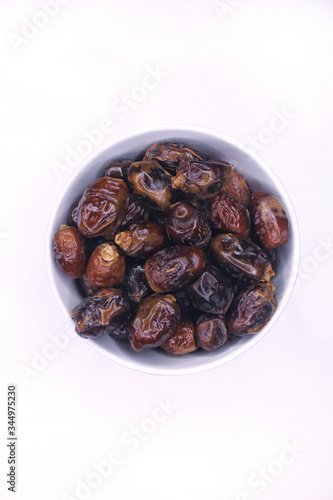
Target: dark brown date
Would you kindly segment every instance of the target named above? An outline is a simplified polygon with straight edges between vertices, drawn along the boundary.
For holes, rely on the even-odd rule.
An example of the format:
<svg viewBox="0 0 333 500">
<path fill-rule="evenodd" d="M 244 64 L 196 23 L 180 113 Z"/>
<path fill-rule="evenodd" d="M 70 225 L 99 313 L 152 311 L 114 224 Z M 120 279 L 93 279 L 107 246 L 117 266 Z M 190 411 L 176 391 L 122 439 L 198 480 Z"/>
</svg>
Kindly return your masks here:
<svg viewBox="0 0 333 500">
<path fill-rule="evenodd" d="M 227 341 L 229 336 L 224 317 L 222 316 L 217 316 L 206 314 L 199 318 L 196 324 L 196 339 L 198 346 L 207 351 L 213 351 L 222 347 Z"/>
<path fill-rule="evenodd" d="M 121 229 L 129 225 L 142 220 L 147 220 L 149 216 L 147 208 L 140 198 L 136 197 L 134 194 L 130 193 L 129 198 L 129 202 L 126 216 L 121 225 Z"/>
<path fill-rule="evenodd" d="M 119 341 L 128 341 L 128 339 L 130 331 L 129 326 L 130 322 L 130 318 L 128 317 L 126 318 L 121 318 L 117 320 L 117 319 L 113 321 L 109 331 L 108 332 L 109 335 L 113 338 Z"/>
<path fill-rule="evenodd" d="M 99 287 L 96 287 L 91 284 L 88 279 L 86 274 L 85 273 L 82 277 L 77 279 L 76 283 L 81 295 L 84 297 L 86 297 L 95 293 L 99 291 Z"/>
<path fill-rule="evenodd" d="M 130 330 L 129 341 L 132 348 L 137 351 L 149 348 L 157 347 L 163 344 L 171 335 L 174 331 L 180 319 L 180 309 L 172 295 L 154 294 L 142 300 L 130 325 Z"/>
<path fill-rule="evenodd" d="M 91 283 L 93 287 L 100 288 L 116 287 L 121 285 L 123 281 L 125 273 L 125 257 L 120 254 L 116 246 L 110 243 L 102 243 L 95 248 L 88 262 L 86 270 L 87 279 Z"/>
<path fill-rule="evenodd" d="M 141 258 L 147 258 L 163 248 L 167 245 L 168 241 L 163 227 L 155 223 L 147 221 L 142 221 L 134 224 L 129 227 L 115 236 L 115 242 L 127 256 Z"/>
<path fill-rule="evenodd" d="M 254 334 L 258 332 L 269 322 L 275 311 L 277 306 L 277 301 L 274 295 L 275 288 L 271 282 L 258 282 L 243 290 L 232 306 L 227 323 L 228 328 L 230 333 L 237 336 L 242 336 L 250 334 Z"/>
<path fill-rule="evenodd" d="M 224 188 L 230 183 L 233 174 L 234 168 L 231 164 L 224 162 L 189 161 L 188 161 L 179 165 L 176 175 L 172 179 L 172 185 L 174 189 L 179 189 L 192 196 L 199 197 L 203 199 L 212 197 L 219 191 Z"/>
<path fill-rule="evenodd" d="M 269 281 L 271 277 L 275 275 L 270 262 L 266 253 L 262 250 L 250 240 L 234 234 L 228 233 L 216 235 L 212 240 L 210 246 L 212 254 L 219 266 L 223 271 L 238 279 L 246 278 L 258 281 Z"/>
<path fill-rule="evenodd" d="M 177 244 L 188 244 L 203 249 L 207 247 L 212 235 L 210 224 L 205 214 L 197 209 L 191 204 L 185 201 L 184 201 L 173 204 L 168 212 L 167 211 L 165 222 L 166 230 L 170 240 Z"/>
<path fill-rule="evenodd" d="M 83 235 L 89 238 L 103 235 L 110 236 L 122 223 L 126 216 L 128 207 L 129 195 L 127 186 L 123 180 L 109 177 L 101 177 L 90 184 L 83 194 L 80 200 L 77 211 L 77 220 L 78 228 Z"/>
<path fill-rule="evenodd" d="M 122 179 L 126 181 L 127 179 L 127 175 L 129 166 L 132 164 L 132 160 L 124 159 L 118 159 L 120 160 L 115 160 L 109 163 L 106 167 L 104 171 L 104 175 L 109 177 Z"/>
<path fill-rule="evenodd" d="M 53 254 L 56 262 L 62 271 L 70 277 L 73 278 L 80 278 L 85 272 L 86 267 L 85 246 L 84 239 L 76 227 L 61 225 L 60 230 L 54 235 L 53 246 Z"/>
<path fill-rule="evenodd" d="M 260 244 L 266 249 L 270 250 L 286 244 L 289 238 L 290 231 L 288 218 L 286 212 L 279 199 L 272 194 L 264 192 L 257 192 L 252 195 L 250 207 L 253 224 L 254 232 Z"/>
<path fill-rule="evenodd" d="M 108 289 L 103 289 L 96 293 L 82 300 L 80 304 L 73 309 L 72 314 L 72 318 L 75 323 L 75 330 L 82 338 L 95 338 L 100 337 L 112 332 L 115 326 L 118 322 L 126 319 L 130 313 L 131 308 L 125 292 L 118 289 L 110 288 Z"/>
<path fill-rule="evenodd" d="M 193 300 L 195 308 L 203 312 L 217 314 L 225 314 L 230 306 L 234 296 L 232 283 L 229 277 L 228 277 L 212 266 L 206 266 L 206 267 L 202 274 L 194 281 L 190 283 L 187 287 Z"/>
<path fill-rule="evenodd" d="M 250 236 L 250 227 L 251 225 L 250 214 L 247 208 L 226 192 L 221 191 L 210 200 L 207 206 L 207 214 L 212 223 L 213 227 L 218 230 L 222 230 L 224 232 L 230 232 L 238 234 L 247 238 Z"/>
<path fill-rule="evenodd" d="M 77 227 L 77 211 L 79 203 L 80 200 L 82 195 L 75 200 L 71 206 L 68 217 L 69 221 L 69 225 Z"/>
<path fill-rule="evenodd" d="M 124 282 L 124 286 L 130 300 L 136 303 L 138 303 L 145 297 L 151 294 L 152 291 L 147 282 L 145 274 L 145 268 L 144 264 L 139 262 L 128 266 L 126 272 Z"/>
<path fill-rule="evenodd" d="M 249 205 L 251 195 L 251 191 L 249 186 L 245 178 L 240 175 L 235 169 L 232 178 L 229 184 L 223 190 L 235 198 L 246 207 Z"/>
<path fill-rule="evenodd" d="M 196 343 L 195 332 L 195 327 L 191 321 L 188 320 L 179 322 L 174 331 L 169 339 L 164 342 L 161 346 L 163 350 L 171 354 L 178 355 L 183 355 L 192 352 L 196 351 L 198 347 Z"/>
<path fill-rule="evenodd" d="M 128 173 L 128 181 L 133 188 L 135 194 L 141 196 L 148 205 L 153 208 L 164 211 L 170 207 L 173 199 L 173 192 L 171 182 L 172 177 L 157 161 L 141 161 L 133 163 L 129 168 Z"/>
<path fill-rule="evenodd" d="M 193 321 L 195 321 L 201 313 L 194 307 L 192 298 L 188 289 L 185 287 L 173 291 L 172 294 L 175 298 L 177 303 L 180 307 L 181 311 L 181 319 L 184 320 L 190 319 Z"/>
<path fill-rule="evenodd" d="M 204 159 L 203 155 L 197 150 L 193 147 L 183 143 L 163 142 L 154 144 L 145 152 L 144 160 L 155 160 L 161 162 L 166 169 L 174 173 L 181 162 L 192 160 L 199 160 L 199 161 Z"/>
<path fill-rule="evenodd" d="M 203 271 L 205 267 L 205 255 L 202 250 L 188 246 L 172 246 L 158 252 L 152 256 L 146 261 L 145 268 L 146 277 L 149 284 L 153 291 L 161 293 L 170 292 L 189 283 L 192 280 L 198 277 Z"/>
</svg>

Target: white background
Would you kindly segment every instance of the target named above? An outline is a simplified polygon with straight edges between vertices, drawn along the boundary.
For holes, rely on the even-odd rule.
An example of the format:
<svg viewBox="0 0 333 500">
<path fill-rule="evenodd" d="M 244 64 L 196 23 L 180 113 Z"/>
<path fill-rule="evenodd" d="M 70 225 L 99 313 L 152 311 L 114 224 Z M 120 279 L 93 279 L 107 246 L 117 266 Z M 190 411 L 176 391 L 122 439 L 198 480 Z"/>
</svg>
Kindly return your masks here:
<svg viewBox="0 0 333 500">
<path fill-rule="evenodd" d="M 42 1 L 1 0 L 0 77 L 1 210 L 0 215 L 1 319 L 0 499 L 59 500 L 84 497 L 84 490 L 74 493 L 80 481 L 93 481 L 94 463 L 107 460 L 113 449 L 123 454 L 122 463 L 86 497 L 95 500 L 166 500 L 333 499 L 332 355 L 333 351 L 332 323 L 333 201 L 332 192 L 333 68 L 333 3 L 329 0 L 224 0 L 217 6 L 212 0 L 147 0 L 139 3 L 132 0 L 72 0 L 59 6 L 53 17 L 40 16 Z M 217 129 L 244 142 L 256 140 L 256 149 L 279 176 L 293 201 L 298 216 L 302 243 L 301 270 L 298 286 L 281 318 L 258 345 L 231 363 L 208 372 L 184 377 L 157 377 L 131 371 L 111 362 L 73 334 L 51 360 L 42 356 L 57 332 L 67 332 L 66 323 L 51 290 L 45 264 L 45 237 L 52 208 L 70 172 L 56 176 L 55 161 L 64 164 L 68 148 L 75 148 L 104 117 L 113 122 L 113 129 L 103 136 L 103 143 L 123 133 L 153 124 L 188 123 Z M 16 495 L 7 491 L 6 406 L 8 383 L 17 385 L 18 478 Z M 159 400 L 169 399 L 175 407 L 136 448 L 122 443 L 122 435 L 140 424 L 146 428 Z M 165 75 L 143 98 L 137 88 L 151 68 L 157 68 Z M 288 115 L 278 132 L 267 131 L 277 110 Z M 132 93 L 142 101 L 132 99 L 134 106 L 119 110 L 120 100 Z M 32 32 L 26 23 L 48 23 Z M 295 445 L 294 455 L 284 450 Z"/>
</svg>

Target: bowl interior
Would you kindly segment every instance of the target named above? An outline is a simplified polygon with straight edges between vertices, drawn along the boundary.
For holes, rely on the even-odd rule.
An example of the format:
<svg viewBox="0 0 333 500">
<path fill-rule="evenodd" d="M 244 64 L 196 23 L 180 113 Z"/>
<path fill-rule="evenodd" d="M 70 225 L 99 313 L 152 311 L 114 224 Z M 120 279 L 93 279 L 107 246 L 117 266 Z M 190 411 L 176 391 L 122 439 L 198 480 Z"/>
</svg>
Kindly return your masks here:
<svg viewBox="0 0 333 500">
<path fill-rule="evenodd" d="M 52 287 L 58 302 L 66 317 L 71 321 L 71 311 L 82 299 L 74 281 L 65 275 L 55 264 L 52 253 L 52 241 L 54 233 L 59 230 L 60 224 L 67 223 L 69 207 L 91 182 L 103 174 L 104 168 L 109 161 L 122 157 L 135 160 L 142 156 L 146 149 L 155 142 L 164 140 L 183 141 L 189 143 L 212 158 L 231 162 L 247 180 L 254 191 L 265 190 L 277 195 L 283 203 L 289 216 L 291 228 L 291 236 L 287 245 L 278 249 L 278 272 L 273 281 L 276 288 L 278 307 L 272 319 L 261 332 L 248 338 L 232 338 L 222 349 L 209 353 L 201 350 L 179 357 L 168 354 L 159 349 L 152 349 L 138 353 L 131 350 L 126 343 L 119 342 L 108 336 L 95 340 L 82 339 L 113 360 L 125 366 L 149 373 L 175 375 L 202 371 L 222 364 L 234 358 L 249 348 L 261 339 L 278 318 L 290 296 L 296 279 L 299 257 L 299 242 L 298 229 L 295 214 L 285 189 L 270 168 L 254 153 L 238 142 L 215 131 L 193 127 L 170 126 L 144 130 L 130 134 L 111 143 L 86 160 L 73 174 L 63 189 L 55 206 L 51 217 L 47 239 L 47 264 Z"/>
</svg>

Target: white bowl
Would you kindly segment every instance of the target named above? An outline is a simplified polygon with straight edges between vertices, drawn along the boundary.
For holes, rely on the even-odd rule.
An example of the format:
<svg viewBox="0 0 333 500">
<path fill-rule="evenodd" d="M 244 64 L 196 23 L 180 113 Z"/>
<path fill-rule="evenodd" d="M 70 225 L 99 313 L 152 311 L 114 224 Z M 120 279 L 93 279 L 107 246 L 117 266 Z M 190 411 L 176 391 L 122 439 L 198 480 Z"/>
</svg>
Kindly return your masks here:
<svg viewBox="0 0 333 500">
<path fill-rule="evenodd" d="M 277 195 L 283 203 L 289 218 L 291 229 L 291 235 L 288 244 L 278 249 L 278 272 L 273 281 L 276 288 L 278 307 L 272 319 L 258 334 L 243 338 L 234 338 L 219 350 L 211 352 L 201 350 L 182 356 L 176 356 L 166 353 L 160 349 L 153 349 L 140 352 L 135 352 L 130 349 L 128 344 L 114 340 L 108 335 L 96 340 L 81 339 L 115 362 L 136 370 L 159 375 L 174 375 L 195 373 L 219 366 L 237 357 L 258 342 L 273 326 L 285 307 L 293 289 L 297 276 L 300 252 L 298 227 L 294 210 L 286 191 L 274 173 L 258 155 L 239 142 L 219 132 L 196 126 L 169 125 L 141 129 L 118 138 L 96 151 L 77 168 L 62 190 L 52 213 L 47 236 L 47 266 L 52 288 L 63 313 L 71 321 L 71 311 L 82 299 L 74 281 L 63 273 L 56 265 L 52 253 L 52 242 L 54 233 L 59 230 L 61 224 L 66 223 L 69 209 L 72 203 L 94 179 L 102 175 L 106 164 L 111 160 L 123 157 L 134 159 L 143 154 L 146 149 L 155 142 L 169 140 L 187 142 L 210 157 L 231 162 L 246 178 L 253 190 L 265 190 Z"/>
</svg>

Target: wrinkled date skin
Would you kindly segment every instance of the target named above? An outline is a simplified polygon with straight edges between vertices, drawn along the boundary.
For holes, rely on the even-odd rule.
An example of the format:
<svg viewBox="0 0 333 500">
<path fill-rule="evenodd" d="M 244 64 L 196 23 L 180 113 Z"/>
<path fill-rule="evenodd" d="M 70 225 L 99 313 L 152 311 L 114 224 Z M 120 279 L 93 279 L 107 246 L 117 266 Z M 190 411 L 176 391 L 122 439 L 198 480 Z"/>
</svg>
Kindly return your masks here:
<svg viewBox="0 0 333 500">
<path fill-rule="evenodd" d="M 96 287 L 91 284 L 87 277 L 86 272 L 82 277 L 76 280 L 76 283 L 79 290 L 83 297 L 86 297 L 95 293 L 99 291 L 99 287 Z"/>
<path fill-rule="evenodd" d="M 145 297 L 151 294 L 152 291 L 147 282 L 145 274 L 145 268 L 144 263 L 137 263 L 131 266 L 130 266 L 126 273 L 124 281 L 124 286 L 130 300 L 137 304 Z"/>
<path fill-rule="evenodd" d="M 147 221 L 143 221 L 134 224 L 125 230 L 119 233 L 115 237 L 115 242 L 127 256 L 141 258 L 147 258 L 165 247 L 168 243 L 168 241 L 164 230 L 162 226 L 152 222 Z"/>
<path fill-rule="evenodd" d="M 197 277 L 202 273 L 205 267 L 205 255 L 202 250 L 188 246 L 173 246 L 160 251 L 155 254 L 146 261 L 145 268 L 146 277 L 149 284 L 153 291 L 161 293 L 170 292 L 180 287 L 184 286 Z"/>
<path fill-rule="evenodd" d="M 72 310 L 72 318 L 75 323 L 75 330 L 82 338 L 95 338 L 100 337 L 112 332 L 114 327 L 118 322 L 127 318 L 131 310 L 129 302 L 125 293 L 118 289 L 111 288 L 104 289 L 86 298 L 77 306 Z"/>
<path fill-rule="evenodd" d="M 228 320 L 227 325 L 230 333 L 237 336 L 242 336 L 250 334 L 254 334 L 258 332 L 269 322 L 275 311 L 277 306 L 277 301 L 274 295 L 275 288 L 271 282 L 260 282 L 252 285 L 244 290 L 238 297 L 232 306 Z"/>
<path fill-rule="evenodd" d="M 191 321 L 188 320 L 179 322 L 170 338 L 164 342 L 161 346 L 163 350 L 171 354 L 179 355 L 183 355 L 192 352 L 196 351 L 198 348 L 195 337 L 195 327 Z"/>
<path fill-rule="evenodd" d="M 233 286 L 230 278 L 223 274 L 218 270 L 211 266 L 206 266 L 206 267 L 202 274 L 194 281 L 190 283 L 187 287 L 192 297 L 195 308 L 206 313 L 220 314 L 224 315 L 229 308 L 234 297 Z"/>
<path fill-rule="evenodd" d="M 68 216 L 69 221 L 69 225 L 77 227 L 77 212 L 79 203 L 82 195 L 75 200 L 71 206 Z"/>
<path fill-rule="evenodd" d="M 135 194 L 141 196 L 143 199 L 149 206 L 158 210 L 165 211 L 169 208 L 173 200 L 173 191 L 171 183 L 172 177 L 157 161 L 140 161 L 132 163 L 128 171 L 128 181 L 133 188 Z"/>
<path fill-rule="evenodd" d="M 250 229 L 251 225 L 250 214 L 247 208 L 234 198 L 227 193 L 222 191 L 211 199 L 207 206 L 207 211 L 208 217 L 211 221 L 215 229 L 225 232 L 230 232 L 238 234 L 246 238 L 250 237 Z"/>
<path fill-rule="evenodd" d="M 114 321 L 110 327 L 110 329 L 108 333 L 111 337 L 119 341 L 128 341 L 128 339 L 130 331 L 129 326 L 130 322 L 130 318 L 121 318 L 119 319 Z"/>
<path fill-rule="evenodd" d="M 91 283 L 93 287 L 100 288 L 116 287 L 121 285 L 123 281 L 125 273 L 125 257 L 120 254 L 116 246 L 110 243 L 103 243 L 97 246 L 93 252 L 88 262 L 86 270 L 87 279 Z"/>
<path fill-rule="evenodd" d="M 121 228 L 127 227 L 129 225 L 142 220 L 147 220 L 149 216 L 147 208 L 143 202 L 137 197 L 130 192 L 129 198 L 129 202 L 126 216 L 121 225 Z"/>
<path fill-rule="evenodd" d="M 229 336 L 224 317 L 222 316 L 217 316 L 206 314 L 199 318 L 196 324 L 196 339 L 198 346 L 207 351 L 213 351 L 222 347 L 227 341 Z"/>
<path fill-rule="evenodd" d="M 85 272 L 86 266 L 86 260 L 85 253 L 86 251 L 84 239 L 76 227 L 61 225 L 60 230 L 54 235 L 53 246 L 53 253 L 55 260 L 62 271 L 71 278 L 81 278 Z"/>
<path fill-rule="evenodd" d="M 215 260 L 223 271 L 238 279 L 246 278 L 258 281 L 262 280 L 269 281 L 271 277 L 275 274 L 273 270 L 267 254 L 251 241 L 238 235 L 228 233 L 216 235 L 212 240 L 210 245 L 210 249 Z"/>
<path fill-rule="evenodd" d="M 180 309 L 176 302 L 172 296 L 158 294 L 154 294 L 142 300 L 130 325 L 130 330 L 129 341 L 132 348 L 137 351 L 149 348 L 157 347 L 161 345 L 171 336 L 180 320 Z"/>
<path fill-rule="evenodd" d="M 199 197 L 203 199 L 212 197 L 219 191 L 228 185 L 231 181 L 234 170 L 234 168 L 231 164 L 224 162 L 188 161 L 179 165 L 176 175 L 172 179 L 172 184 L 173 188 L 182 190 L 189 195 Z"/>
<path fill-rule="evenodd" d="M 129 194 L 127 186 L 123 180 L 109 177 L 101 177 L 90 184 L 83 194 L 80 200 L 77 211 L 77 220 L 78 228 L 82 234 L 88 238 L 104 235 L 109 236 L 121 225 L 127 213 L 129 198 Z"/>
<path fill-rule="evenodd" d="M 182 143 L 164 142 L 162 143 L 157 143 L 151 146 L 145 153 L 144 160 L 155 160 L 161 162 L 165 169 L 171 172 L 175 172 L 180 163 L 187 161 L 194 160 L 198 160 L 200 161 L 204 159 L 202 154 L 192 146 Z"/>
<path fill-rule="evenodd" d="M 173 204 L 166 215 L 165 224 L 166 230 L 170 240 L 177 244 L 188 244 L 203 249 L 207 247 L 211 238 L 212 234 L 211 228 L 208 220 L 205 214 L 197 209 L 191 204 L 185 201 L 184 201 Z"/>
<path fill-rule="evenodd" d="M 287 215 L 284 208 L 278 198 L 271 194 L 264 192 L 257 192 L 252 195 L 250 207 L 253 223 L 254 232 L 260 244 L 266 249 L 271 250 L 282 245 L 286 244 L 289 238 L 289 223 Z"/>
<path fill-rule="evenodd" d="M 228 186 L 226 186 L 223 190 L 239 201 L 243 205 L 246 207 L 249 205 L 251 195 L 251 191 L 249 186 L 245 178 L 240 175 L 235 169 L 232 178 Z"/>
<path fill-rule="evenodd" d="M 105 169 L 104 174 L 106 176 L 114 178 L 118 178 L 122 179 L 126 181 L 127 179 L 128 169 L 131 164 L 132 164 L 132 160 L 124 159 L 121 159 L 110 162 Z"/>
</svg>

